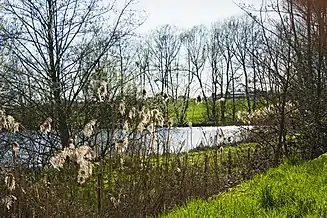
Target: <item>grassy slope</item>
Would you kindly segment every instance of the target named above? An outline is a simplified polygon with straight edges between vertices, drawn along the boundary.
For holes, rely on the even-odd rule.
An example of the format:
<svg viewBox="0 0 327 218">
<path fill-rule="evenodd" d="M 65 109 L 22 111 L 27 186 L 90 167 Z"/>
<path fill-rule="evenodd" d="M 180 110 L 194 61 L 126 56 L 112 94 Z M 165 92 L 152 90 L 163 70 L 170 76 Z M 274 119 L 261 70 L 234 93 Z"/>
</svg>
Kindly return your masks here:
<svg viewBox="0 0 327 218">
<path fill-rule="evenodd" d="M 214 197 L 207 201 L 203 200 L 194 200 L 190 202 L 184 207 L 176 210 L 163 217 L 249 217 L 327 217 L 327 153 L 314 160 L 296 165 L 284 164 L 274 169 L 269 170 L 266 174 L 255 176 L 252 180 L 241 185 L 225 193 Z"/>
</svg>

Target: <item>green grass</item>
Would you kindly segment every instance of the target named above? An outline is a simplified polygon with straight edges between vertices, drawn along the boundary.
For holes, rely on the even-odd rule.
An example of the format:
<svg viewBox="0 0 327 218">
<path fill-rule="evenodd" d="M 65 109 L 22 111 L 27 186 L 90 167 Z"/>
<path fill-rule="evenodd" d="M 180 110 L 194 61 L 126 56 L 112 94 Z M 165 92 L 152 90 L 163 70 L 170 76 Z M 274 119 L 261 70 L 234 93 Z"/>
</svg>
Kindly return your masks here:
<svg viewBox="0 0 327 218">
<path fill-rule="evenodd" d="M 200 102 L 202 103 L 197 103 L 194 99 L 190 100 L 188 109 L 186 113 L 186 123 L 190 122 L 198 124 L 207 122 L 206 118 L 207 114 L 206 110 L 206 105 L 204 101 Z M 233 103 L 232 99 L 227 99 L 226 102 L 226 107 L 225 120 L 228 121 L 233 121 Z M 235 114 L 239 111 L 247 110 L 247 102 L 246 98 L 242 98 L 244 99 L 235 99 Z M 265 102 L 263 98 L 259 97 L 258 99 L 257 97 L 257 108 L 261 108 L 264 106 Z M 172 104 L 170 104 L 169 107 L 169 117 L 174 117 L 175 113 L 174 108 Z M 219 114 L 219 118 L 220 116 L 220 104 L 221 103 L 217 102 L 217 111 Z M 210 109 L 211 107 L 212 101 L 210 100 L 209 99 Z M 253 104 L 253 100 L 251 100 L 251 105 Z"/>
<path fill-rule="evenodd" d="M 186 112 L 186 122 L 198 123 L 202 123 L 206 121 L 205 116 L 206 118 L 206 106 L 204 102 L 198 103 L 197 104 L 195 100 L 190 100 L 188 109 Z M 176 117 L 174 107 L 172 104 L 169 104 L 169 109 L 168 107 L 169 113 L 169 117 Z M 181 113 L 181 109 L 179 107 L 179 113 Z"/>
<path fill-rule="evenodd" d="M 248 182 L 244 183 L 229 191 L 213 197 L 207 201 L 199 199 L 191 201 L 185 206 L 163 216 L 168 218 L 179 217 L 259 217 L 327 217 L 327 153 L 314 160 L 305 163 L 291 164 L 286 163 L 274 169 L 269 170 L 266 174 L 256 176 Z"/>
<path fill-rule="evenodd" d="M 204 102 L 198 103 L 194 102 L 196 101 L 191 101 L 189 105 L 189 107 L 187 111 L 187 120 L 188 122 L 197 123 L 201 123 L 207 121 L 205 120 L 206 112 L 206 106 Z"/>
</svg>

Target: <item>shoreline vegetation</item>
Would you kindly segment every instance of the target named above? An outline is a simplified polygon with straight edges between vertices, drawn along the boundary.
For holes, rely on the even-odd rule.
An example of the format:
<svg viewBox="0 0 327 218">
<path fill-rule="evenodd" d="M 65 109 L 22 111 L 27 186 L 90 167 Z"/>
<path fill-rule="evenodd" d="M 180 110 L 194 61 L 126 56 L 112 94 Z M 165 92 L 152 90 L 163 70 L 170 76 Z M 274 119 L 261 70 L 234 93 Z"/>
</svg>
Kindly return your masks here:
<svg viewBox="0 0 327 218">
<path fill-rule="evenodd" d="M 59 170 L 51 168 L 37 172 L 25 172 L 20 170 L 12 172 L 19 173 L 22 178 L 14 181 L 20 205 L 20 210 L 27 213 L 33 207 L 41 217 L 47 213 L 67 216 L 67 211 L 61 209 L 61 205 L 65 205 L 65 201 L 71 203 L 70 210 L 75 211 L 72 217 L 91 217 L 100 213 L 97 207 L 99 193 L 102 196 L 100 214 L 111 217 L 135 217 L 158 216 L 166 209 L 172 209 L 194 196 L 199 196 L 206 198 L 232 187 L 260 172 L 264 172 L 272 166 L 273 160 L 264 157 L 270 156 L 271 150 L 267 148 L 262 148 L 255 143 L 248 143 L 237 146 L 213 147 L 209 149 L 172 154 L 141 156 L 125 154 L 113 154 L 93 166 L 92 174 L 80 185 L 79 178 L 82 169 L 78 167 L 78 162 L 75 162 L 73 150 L 66 149 L 65 153 L 71 157 L 63 163 Z M 20 189 L 35 191 L 22 193 Z M 46 206 L 46 211 L 42 210 L 39 205 Z M 27 204 L 24 199 L 28 199 L 33 204 Z M 44 182 L 49 183 L 49 187 L 44 187 Z M 0 214 L 8 214 L 3 210 Z M 84 208 L 79 208 L 79 205 L 84 205 Z M 6 187 L 0 186 L 1 191 Z M 89 169 L 89 164 L 85 169 Z"/>
<path fill-rule="evenodd" d="M 165 122 L 164 114 L 156 109 L 150 109 L 144 106 L 139 111 L 134 107 L 128 107 L 122 101 L 115 115 L 116 119 L 112 126 L 122 127 L 121 141 L 112 139 L 111 144 L 107 144 L 110 137 L 103 142 L 91 137 L 100 132 L 98 123 L 103 121 L 92 120 L 86 124 L 83 130 L 82 146 L 76 146 L 74 139 L 70 139 L 68 147 L 54 151 L 44 163 L 44 168 L 37 167 L 34 172 L 28 169 L 21 163 L 19 154 L 22 149 L 16 142 L 11 145 L 12 160 L 11 164 L 12 168 L 2 170 L 5 182 L 0 188 L 6 195 L 3 201 L 7 209 L 0 212 L 9 215 L 13 210 L 30 215 L 34 210 L 40 216 L 49 216 L 46 214 L 55 214 L 59 216 L 66 216 L 69 211 L 58 210 L 69 203 L 71 208 L 74 212 L 73 217 L 84 216 L 91 217 L 95 216 L 132 217 L 158 216 L 184 204 L 195 196 L 206 199 L 230 189 L 280 164 L 282 160 L 289 160 L 300 155 L 304 151 L 298 150 L 297 143 L 301 140 L 302 134 L 293 139 L 287 132 L 284 149 L 287 153 L 276 162 L 275 155 L 278 136 L 278 131 L 269 119 L 275 120 L 274 105 L 251 113 L 244 113 L 243 122 L 252 121 L 269 125 L 250 134 L 249 143 L 234 143 L 233 146 L 225 145 L 197 147 L 188 152 L 181 152 L 171 153 L 169 149 L 170 136 L 169 129 L 173 128 L 173 121 Z M 19 123 L 10 115 L 6 115 L 4 111 L 1 118 L 9 132 L 20 132 Z M 155 132 L 155 126 L 167 126 L 168 130 L 166 137 L 158 141 Z M 48 118 L 40 125 L 40 131 L 47 134 L 51 132 L 52 119 Z M 287 104 L 286 110 L 292 110 L 293 104 Z M 112 130 L 108 127 L 104 133 L 113 134 Z M 152 152 L 162 148 L 162 154 Z M 37 190 L 29 194 L 24 190 Z M 142 134 L 133 134 L 138 131 Z M 45 194 L 40 196 L 40 191 Z M 45 206 L 43 202 L 49 202 Z"/>
</svg>

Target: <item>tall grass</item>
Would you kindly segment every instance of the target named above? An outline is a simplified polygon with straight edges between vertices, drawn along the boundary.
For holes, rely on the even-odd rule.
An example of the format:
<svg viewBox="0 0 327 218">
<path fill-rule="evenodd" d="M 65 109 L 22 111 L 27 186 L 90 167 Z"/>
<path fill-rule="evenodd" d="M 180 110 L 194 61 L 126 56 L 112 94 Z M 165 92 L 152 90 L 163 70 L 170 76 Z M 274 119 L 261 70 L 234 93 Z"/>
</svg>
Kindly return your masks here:
<svg viewBox="0 0 327 218">
<path fill-rule="evenodd" d="M 161 217 L 164 217 L 261 217 L 327 217 L 327 197 L 325 194 L 327 190 L 327 155 L 325 154 L 314 160 L 303 163 L 289 162 L 282 165 L 277 168 L 269 170 L 266 174 L 255 176 L 251 181 L 244 183 L 229 191 L 216 196 L 207 201 L 203 200 L 195 200 L 191 201 L 185 206 Z"/>
<path fill-rule="evenodd" d="M 9 215 L 15 212 L 16 216 L 45 217 L 53 216 L 64 217 L 140 217 L 159 215 L 164 210 L 170 210 L 178 205 L 182 205 L 186 200 L 196 196 L 206 198 L 230 188 L 251 177 L 258 172 L 266 171 L 271 165 L 270 150 L 252 147 L 248 148 L 236 148 L 220 150 L 214 149 L 203 152 L 141 156 L 128 154 L 113 153 L 100 162 L 95 168 L 92 177 L 81 184 L 77 182 L 76 178 L 79 172 L 78 167 L 73 161 L 67 161 L 60 171 L 51 168 L 40 172 L 29 172 L 23 169 L 19 170 L 20 179 L 16 181 L 16 192 L 17 200 L 13 208 L 9 209 L 2 207 L 0 213 Z M 0 189 L 5 190 L 6 186 L 1 185 Z"/>
<path fill-rule="evenodd" d="M 232 187 L 260 172 L 265 171 L 272 166 L 272 148 L 264 146 L 253 145 L 242 147 L 221 149 L 217 147 L 207 151 L 184 153 L 170 153 L 169 144 L 169 130 L 167 137 L 162 140 L 157 138 L 155 126 L 162 126 L 164 121 L 162 114 L 156 109 L 150 109 L 143 106 L 139 109 L 132 107 L 128 111 L 122 102 L 115 114 L 110 114 L 113 118 L 106 132 L 102 129 L 96 130 L 98 124 L 106 120 L 96 117 L 87 123 L 83 130 L 84 140 L 77 146 L 71 137 L 68 146 L 59 151 L 51 158 L 47 156 L 50 162 L 36 170 L 32 170 L 23 164 L 19 156 L 19 144 L 9 140 L 6 144 L 12 143 L 8 151 L 12 153 L 12 162 L 0 167 L 0 199 L 3 207 L 0 207 L 0 215 L 18 217 L 142 217 L 158 215 L 163 211 L 172 209 L 193 197 L 207 198 Z M 5 129 L 10 132 L 19 131 L 19 124 L 10 116 L 6 116 L 3 112 L 1 119 Z M 47 119 L 40 127 L 44 132 L 51 132 L 51 119 Z M 112 126 L 117 126 L 122 129 L 121 138 L 115 139 Z M 102 134 L 107 134 L 106 140 L 97 140 Z"/>
</svg>

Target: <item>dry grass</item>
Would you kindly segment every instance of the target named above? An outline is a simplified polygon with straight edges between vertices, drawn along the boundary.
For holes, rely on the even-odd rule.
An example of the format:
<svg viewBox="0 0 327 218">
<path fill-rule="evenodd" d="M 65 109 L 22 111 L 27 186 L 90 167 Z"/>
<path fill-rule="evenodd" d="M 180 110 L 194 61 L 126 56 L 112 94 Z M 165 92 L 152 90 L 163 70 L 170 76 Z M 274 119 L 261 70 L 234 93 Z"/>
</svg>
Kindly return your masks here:
<svg viewBox="0 0 327 218">
<path fill-rule="evenodd" d="M 182 204 L 192 197 L 196 196 L 206 198 L 230 188 L 241 182 L 250 178 L 255 174 L 266 170 L 272 166 L 272 152 L 268 147 L 250 146 L 222 150 L 217 148 L 208 151 L 172 154 L 164 149 L 161 155 L 154 153 L 155 149 L 159 146 L 156 142 L 155 126 L 163 123 L 163 117 L 157 109 L 150 110 L 144 107 L 140 111 L 121 109 L 119 113 L 126 118 L 123 129 L 122 142 L 114 143 L 114 149 L 109 150 L 105 156 L 100 159 L 96 150 L 92 153 L 91 148 L 86 145 L 75 148 L 74 142 L 71 138 L 68 147 L 57 153 L 51 160 L 51 165 L 42 168 L 38 171 L 32 171 L 21 164 L 19 157 L 19 145 L 12 146 L 12 163 L 0 170 L 0 189 L 3 206 L 0 210 L 0 214 L 7 216 L 11 215 L 17 217 L 138 217 L 153 216 Z M 84 131 L 86 138 L 85 143 L 91 143 L 91 137 L 96 126 L 96 121 L 92 120 Z M 135 130 L 144 131 L 151 141 L 146 140 L 144 135 L 134 134 Z M 44 130 L 51 131 L 47 124 Z M 97 144 L 96 149 L 105 145 Z M 167 140 L 160 146 L 166 146 Z M 8 120 L 4 115 L 1 120 Z M 17 127 L 15 123 L 12 131 Z M 94 166 L 95 160 L 99 161 Z M 47 122 L 51 123 L 48 117 Z"/>
<path fill-rule="evenodd" d="M 263 148 L 250 149 L 234 148 L 232 152 L 227 149 L 222 153 L 218 150 L 187 154 L 152 156 L 123 155 L 116 153 L 109 156 L 96 167 L 91 178 L 81 185 L 75 178 L 79 173 L 79 167 L 72 161 L 66 161 L 61 170 L 49 169 L 38 173 L 25 171 L 21 169 L 16 184 L 16 193 L 17 199 L 10 210 L 3 208 L 0 214 L 13 213 L 23 216 L 52 217 L 141 217 L 157 215 L 164 210 L 169 210 L 183 203 L 190 198 L 196 196 L 206 198 L 232 187 L 241 182 L 250 178 L 256 173 L 264 171 L 270 167 L 272 162 L 268 157 L 270 151 Z M 6 189 L 2 185 L 1 189 Z"/>
</svg>

